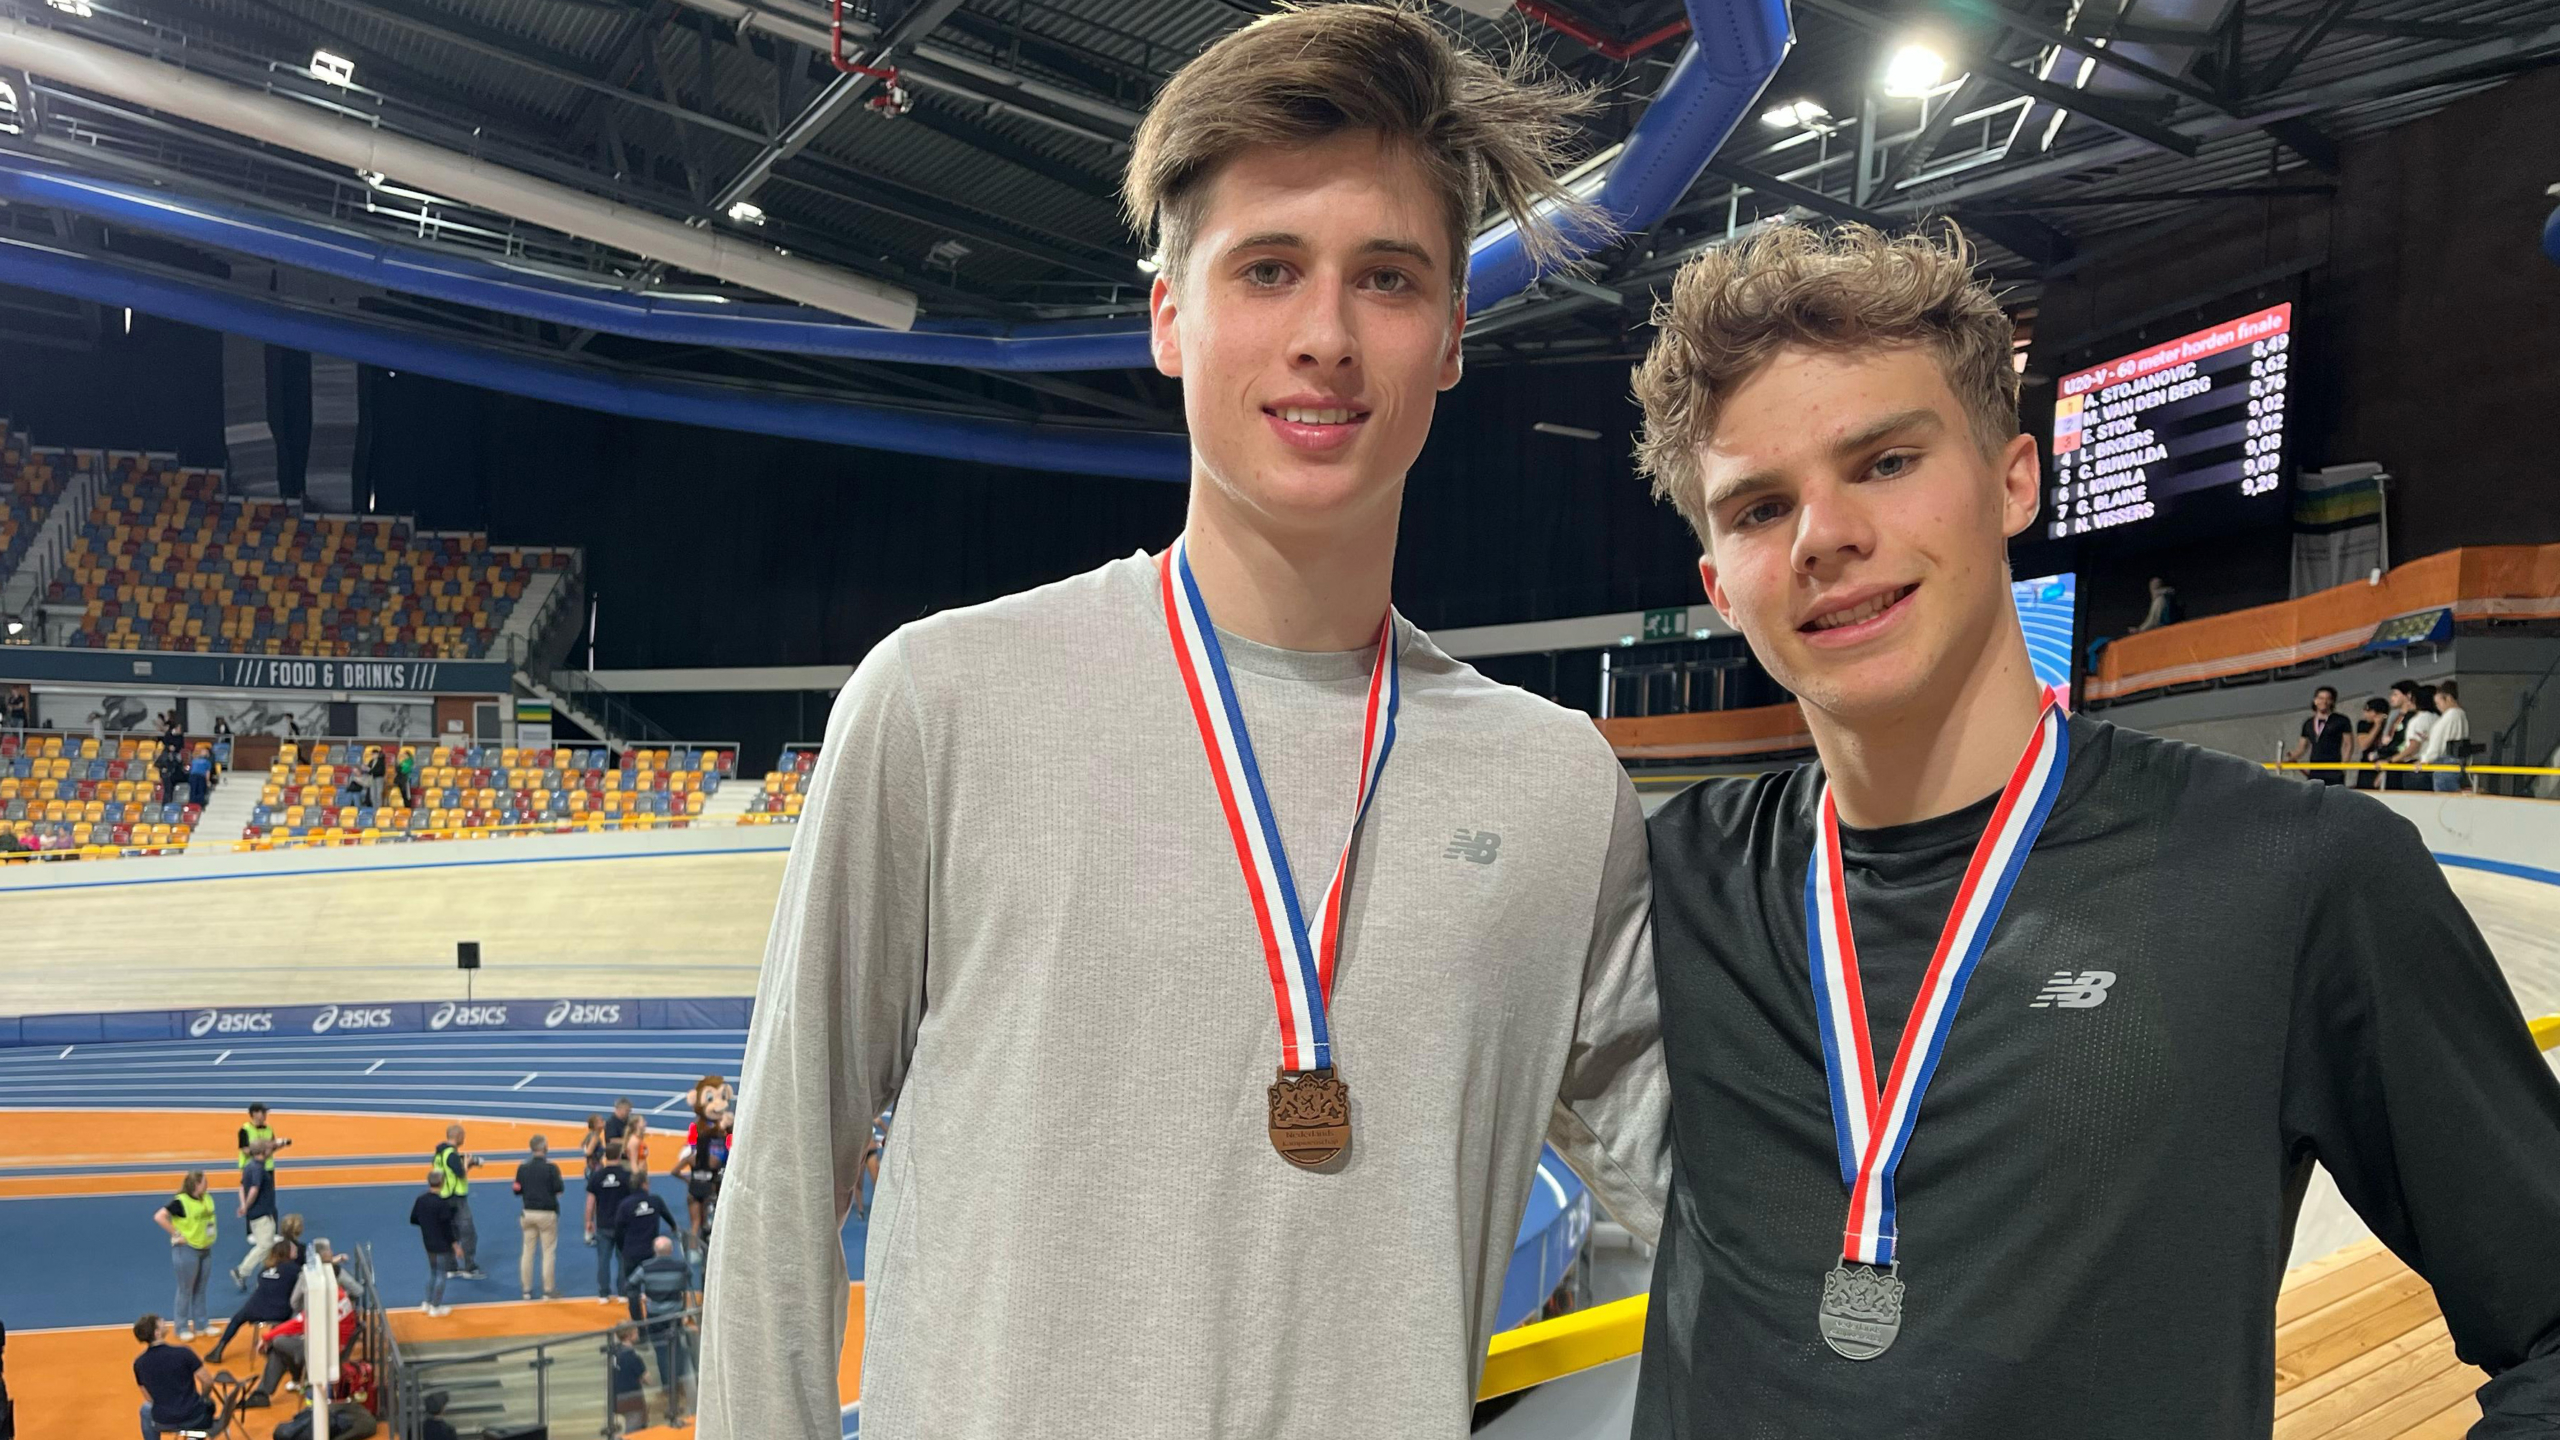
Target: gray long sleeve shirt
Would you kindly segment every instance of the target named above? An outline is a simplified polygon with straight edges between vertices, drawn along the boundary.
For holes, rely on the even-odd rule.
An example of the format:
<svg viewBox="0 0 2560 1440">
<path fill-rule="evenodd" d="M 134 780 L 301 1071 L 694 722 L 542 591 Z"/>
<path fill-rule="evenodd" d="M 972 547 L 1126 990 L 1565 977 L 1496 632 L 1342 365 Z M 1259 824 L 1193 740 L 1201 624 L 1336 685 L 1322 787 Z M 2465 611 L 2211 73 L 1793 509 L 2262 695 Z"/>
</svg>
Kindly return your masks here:
<svg viewBox="0 0 2560 1440">
<path fill-rule="evenodd" d="M 1354 853 L 1331 1017 L 1336 1059 L 1354 1107 L 1351 1149 L 1323 1172 L 1298 1171 L 1274 1153 L 1264 1127 L 1280 1035 L 1249 902 L 1163 624 L 1152 560 L 1141 554 L 1047 588 L 908 625 L 870 654 L 838 699 L 779 898 L 745 1062 L 737 1149 L 710 1258 L 699 1434 L 706 1440 L 833 1438 L 846 1293 L 838 1239 L 873 1116 L 896 1101 L 865 1251 L 862 1417 L 865 1437 L 1462 1436 L 1540 1142 L 1551 1141 L 1621 1222 L 1651 1240 L 1667 1183 L 1666 1103 L 1651 960 L 1644 826 L 1629 784 L 1587 719 L 1483 678 L 1404 625 L 1399 736 Z M 1222 640 L 1298 883 L 1313 908 L 1350 822 L 1370 652 L 1283 652 L 1228 636 Z"/>
</svg>

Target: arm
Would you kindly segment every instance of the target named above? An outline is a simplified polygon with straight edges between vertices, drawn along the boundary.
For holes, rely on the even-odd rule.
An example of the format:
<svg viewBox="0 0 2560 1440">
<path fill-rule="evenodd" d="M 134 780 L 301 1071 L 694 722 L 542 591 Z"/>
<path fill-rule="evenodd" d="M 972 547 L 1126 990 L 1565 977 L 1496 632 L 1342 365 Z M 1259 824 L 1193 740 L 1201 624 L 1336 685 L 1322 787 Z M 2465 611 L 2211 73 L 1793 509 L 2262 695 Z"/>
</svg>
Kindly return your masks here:
<svg viewBox="0 0 2560 1440">
<path fill-rule="evenodd" d="M 176 1233 L 173 1223 L 166 1212 L 165 1206 L 154 1210 L 151 1217 L 156 1226 L 175 1239 Z"/>
<path fill-rule="evenodd" d="M 2473 1440 L 2550 1435 L 2560 1418 L 2560 1085 L 2535 1047 L 2494 957 L 2410 824 L 2343 790 L 2330 793 L 2301 886 L 2307 924 L 2296 977 L 2282 1119 L 2291 1158 L 2317 1158 L 2378 1237 L 2433 1285 L 2458 1353 L 2494 1377 L 2478 1394 L 2484 1414 Z"/>
<path fill-rule="evenodd" d="M 783 880 L 744 1061 L 741 1109 L 756 1137 L 731 1167 L 708 1268 L 699 1398 L 700 1440 L 833 1437 L 842 1427 L 836 1381 L 849 1295 L 838 1234 L 860 1181 L 859 1156 L 872 1119 L 897 1093 L 923 1012 L 932 827 L 927 757 L 900 634 L 875 647 L 839 696 Z"/>
<path fill-rule="evenodd" d="M 1661 1041 L 1652 944 L 1647 836 L 1640 804 L 1624 774 L 1618 774 L 1615 814 L 1593 922 L 1575 1031 L 1549 1126 L 1549 1142 L 1593 1190 L 1612 1217 L 1649 1245 L 1657 1243 L 1670 1182 L 1669 1087 Z"/>
</svg>

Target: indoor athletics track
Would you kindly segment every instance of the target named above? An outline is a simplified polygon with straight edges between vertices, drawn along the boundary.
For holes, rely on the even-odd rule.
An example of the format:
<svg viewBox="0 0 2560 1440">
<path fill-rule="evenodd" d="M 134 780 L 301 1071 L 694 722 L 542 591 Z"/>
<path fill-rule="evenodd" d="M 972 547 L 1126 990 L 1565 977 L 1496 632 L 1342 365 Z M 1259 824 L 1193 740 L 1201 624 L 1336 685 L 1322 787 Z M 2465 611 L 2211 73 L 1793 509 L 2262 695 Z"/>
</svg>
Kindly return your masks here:
<svg viewBox="0 0 2560 1440">
<path fill-rule="evenodd" d="M 172 1301 L 166 1239 L 149 1218 L 188 1167 L 205 1168 L 219 1204 L 216 1261 L 226 1269 L 242 1255 L 244 1229 L 232 1214 L 235 1129 L 252 1099 L 271 1105 L 276 1132 L 295 1141 L 279 1163 L 279 1205 L 341 1248 L 369 1243 L 403 1343 L 570 1334 L 601 1329 L 613 1315 L 595 1300 L 593 1251 L 579 1241 L 575 1183 L 565 1197 L 557 1276 L 562 1303 L 517 1301 L 519 1234 L 509 1180 L 531 1134 L 546 1134 L 573 1183 L 584 1119 L 626 1094 L 651 1120 L 652 1187 L 682 1216 L 682 1186 L 666 1177 L 690 1114 L 683 1097 L 704 1074 L 738 1077 L 744 1031 L 496 1035 L 317 1036 L 99 1044 L 0 1050 L 0 1134 L 0 1233 L 9 1234 L 12 1261 L 0 1275 L 0 1319 L 8 1326 L 8 1376 L 28 1436 L 123 1440 L 136 1432 L 128 1325 L 143 1311 L 168 1313 Z M 466 1124 L 468 1148 L 488 1159 L 473 1189 L 485 1280 L 449 1282 L 450 1318 L 418 1314 L 426 1276 L 423 1249 L 405 1217 L 447 1121 Z M 242 1299 L 226 1274 L 213 1276 L 206 1306 L 219 1324 Z M 857 1218 L 844 1231 L 849 1274 L 860 1276 L 863 1226 Z M 222 1368 L 255 1372 L 248 1342 L 236 1338 Z M 290 1410 L 252 1411 L 259 1437 Z M 860 1322 L 857 1287 L 850 1307 L 856 1336 Z"/>
</svg>

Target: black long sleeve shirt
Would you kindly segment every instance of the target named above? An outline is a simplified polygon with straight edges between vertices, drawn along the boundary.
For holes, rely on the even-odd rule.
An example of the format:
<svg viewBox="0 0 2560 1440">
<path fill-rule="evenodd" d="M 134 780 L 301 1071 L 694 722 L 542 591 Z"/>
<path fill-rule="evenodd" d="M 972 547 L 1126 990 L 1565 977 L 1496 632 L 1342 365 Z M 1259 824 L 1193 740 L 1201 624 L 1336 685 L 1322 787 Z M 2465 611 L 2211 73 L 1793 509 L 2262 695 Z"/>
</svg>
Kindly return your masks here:
<svg viewBox="0 0 2560 1440">
<path fill-rule="evenodd" d="M 1674 1189 L 1656 1266 L 1634 1434 L 1668 1440 L 1876 1435 L 1903 1440 L 2218 1440 L 2271 1433 L 2274 1308 L 2299 1200 L 2316 1159 L 2383 1242 L 2434 1285 L 2461 1358 L 2490 1372 L 2478 1437 L 2560 1436 L 2560 1094 L 2487 947 L 2412 828 L 2372 799 L 2078 717 L 2062 794 L 1971 980 L 1897 1177 L 1903 1329 L 1881 1358 L 1853 1362 L 1828 1351 L 1815 1324 L 1823 1277 L 1838 1260 L 1845 1211 L 1806 952 L 1804 886 L 1821 783 L 1819 768 L 1697 785 L 1652 821 L 1657 966 L 1674 1103 Z M 1914 825 L 1843 833 L 1844 869 L 1879 1069 L 1891 1052 L 1992 800 Z"/>
</svg>

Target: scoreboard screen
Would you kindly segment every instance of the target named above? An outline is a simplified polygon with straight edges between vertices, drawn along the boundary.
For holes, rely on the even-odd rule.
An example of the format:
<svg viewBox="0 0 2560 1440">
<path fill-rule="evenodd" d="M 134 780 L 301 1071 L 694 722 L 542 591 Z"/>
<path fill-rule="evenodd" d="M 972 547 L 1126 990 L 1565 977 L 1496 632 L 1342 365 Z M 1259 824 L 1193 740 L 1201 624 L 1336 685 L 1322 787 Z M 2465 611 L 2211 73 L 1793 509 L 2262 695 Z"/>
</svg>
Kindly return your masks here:
<svg viewBox="0 0 2560 1440">
<path fill-rule="evenodd" d="M 2256 497 L 2279 490 L 2285 461 L 2292 304 L 2282 303 L 2062 376 L 2058 386 L 2052 446 L 2056 465 L 2047 508 L 2047 535 L 2056 539 L 2102 532 L 2166 517 L 2209 496 Z"/>
</svg>

